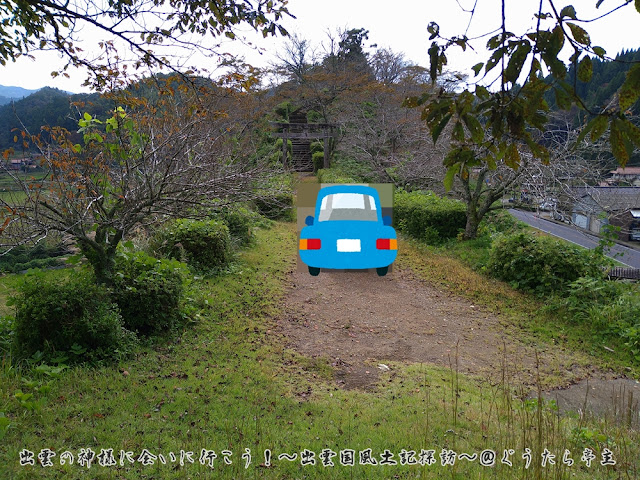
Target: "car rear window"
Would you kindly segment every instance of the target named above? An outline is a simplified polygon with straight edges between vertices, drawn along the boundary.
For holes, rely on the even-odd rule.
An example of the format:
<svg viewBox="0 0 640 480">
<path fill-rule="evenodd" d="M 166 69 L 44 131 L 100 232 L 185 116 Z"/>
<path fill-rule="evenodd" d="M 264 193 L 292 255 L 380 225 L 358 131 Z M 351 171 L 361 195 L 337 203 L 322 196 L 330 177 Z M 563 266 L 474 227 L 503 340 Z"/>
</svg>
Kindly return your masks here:
<svg viewBox="0 0 640 480">
<path fill-rule="evenodd" d="M 372 196 L 364 194 L 354 193 L 337 193 L 328 195 L 323 198 L 319 215 L 318 221 L 354 220 L 357 221 L 378 221 L 376 201 Z"/>
</svg>

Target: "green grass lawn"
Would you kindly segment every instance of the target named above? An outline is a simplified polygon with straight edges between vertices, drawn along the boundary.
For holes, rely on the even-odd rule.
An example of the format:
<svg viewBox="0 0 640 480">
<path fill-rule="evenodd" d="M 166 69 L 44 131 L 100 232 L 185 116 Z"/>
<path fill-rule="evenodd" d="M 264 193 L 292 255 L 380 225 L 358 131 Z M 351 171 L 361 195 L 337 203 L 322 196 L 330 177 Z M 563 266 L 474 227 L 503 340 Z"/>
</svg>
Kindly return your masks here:
<svg viewBox="0 0 640 480">
<path fill-rule="evenodd" d="M 295 268 L 295 224 L 279 223 L 271 229 L 258 231 L 257 246 L 243 252 L 240 260 L 228 274 L 198 282 L 199 293 L 208 297 L 209 309 L 177 339 L 142 349 L 135 357 L 116 365 L 97 368 L 75 367 L 59 373 L 51 369 L 19 368 L 4 357 L 0 374 L 0 411 L 11 423 L 0 443 L 0 479 L 66 478 L 119 479 L 249 478 L 281 479 L 300 478 L 369 478 L 524 479 L 530 478 L 577 479 L 637 478 L 640 461 L 639 433 L 603 422 L 559 416 L 552 405 L 518 398 L 521 393 L 505 384 L 489 384 L 482 379 L 464 376 L 453 370 L 421 365 L 391 364 L 391 371 L 383 373 L 375 391 L 346 391 L 336 388 L 327 361 L 305 358 L 288 349 L 276 325 L 288 273 Z M 96 456 L 90 469 L 77 463 L 79 455 L 91 449 L 96 455 L 113 448 L 114 466 L 100 466 Z M 41 466 L 36 456 L 48 448 L 55 452 L 50 468 Z M 36 466 L 21 466 L 19 460 L 21 450 L 34 452 Z M 611 466 L 600 466 L 601 452 L 609 448 L 618 464 Z M 585 448 L 592 448 L 597 458 L 589 468 L 580 460 Z M 540 466 L 544 449 L 555 455 L 556 465 Z M 485 460 L 491 460 L 491 450 L 497 454 L 494 466 L 482 466 L 477 456 L 485 450 Z M 6 297 L 17 277 L 8 275 L 0 284 Z M 66 450 L 75 456 L 73 464 L 62 465 L 60 460 Z M 516 311 L 520 293 L 503 299 Z M 490 294 L 478 278 L 478 286 L 478 300 Z M 531 449 L 533 460 L 529 468 L 525 468 L 525 449 Z M 366 464 L 368 449 L 378 465 L 360 464 L 361 455 Z M 566 448 L 575 464 L 569 467 L 562 459 Z M 355 452 L 355 465 L 341 465 L 351 453 Z M 441 284 L 451 283 L 443 266 Z M 332 462 L 335 466 L 323 466 L 322 452 Z M 434 464 L 428 466 L 429 450 L 433 450 Z M 186 452 L 192 452 L 193 463 L 185 458 Z M 401 465 L 405 460 L 423 463 Z M 217 456 L 210 467 L 211 451 Z M 380 465 L 386 460 L 398 464 Z"/>
<path fill-rule="evenodd" d="M 5 202 L 10 205 L 17 205 L 23 203 L 27 196 L 20 188 L 13 177 L 6 173 L 0 173 L 0 201 Z M 45 172 L 24 172 L 18 171 L 11 173 L 18 179 L 28 183 L 32 181 L 37 182 L 41 180 L 46 176 Z"/>
</svg>

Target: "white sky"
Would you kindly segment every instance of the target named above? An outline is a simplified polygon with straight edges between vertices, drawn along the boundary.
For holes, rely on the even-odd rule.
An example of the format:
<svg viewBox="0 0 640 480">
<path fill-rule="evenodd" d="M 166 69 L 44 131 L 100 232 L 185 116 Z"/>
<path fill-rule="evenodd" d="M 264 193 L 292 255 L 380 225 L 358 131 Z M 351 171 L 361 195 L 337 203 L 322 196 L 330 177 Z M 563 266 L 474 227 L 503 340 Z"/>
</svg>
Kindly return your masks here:
<svg viewBox="0 0 640 480">
<path fill-rule="evenodd" d="M 288 30 L 310 40 L 319 47 L 326 38 L 326 31 L 348 28 L 364 28 L 369 30 L 369 44 L 390 48 L 395 52 L 401 52 L 415 63 L 428 66 L 427 50 L 430 44 L 426 29 L 429 22 L 434 21 L 440 25 L 442 36 L 462 35 L 468 26 L 470 15 L 462 9 L 472 10 L 475 0 L 352 0 L 289 0 L 289 9 L 298 19 L 284 21 Z M 36 52 L 36 62 L 25 58 L 0 69 L 0 84 L 36 89 L 47 85 L 74 92 L 87 91 L 81 85 L 87 74 L 82 71 L 72 73 L 71 79 L 51 78 L 50 73 L 64 64 L 54 52 Z M 582 24 L 591 34 L 592 44 L 604 47 L 608 55 L 613 56 L 621 50 L 640 47 L 640 15 L 635 9 L 632 3 L 612 15 L 594 23 Z M 500 0 L 477 0 L 476 12 L 467 35 L 471 37 L 486 34 L 500 26 Z M 518 34 L 535 25 L 533 15 L 537 10 L 538 0 L 507 0 L 507 27 Z M 262 55 L 243 47 L 237 42 L 225 42 L 224 49 L 244 54 L 247 61 L 257 66 L 267 66 L 282 39 L 264 39 L 260 36 L 249 35 L 265 51 Z M 594 9 L 597 0 L 572 0 L 580 18 L 593 18 L 622 3 L 626 0 L 605 0 L 599 10 Z M 469 67 L 485 59 L 471 52 L 464 53 L 458 48 L 452 48 L 448 56 L 450 68 L 472 74 Z M 214 70 L 216 63 L 214 59 L 198 59 L 199 66 Z M 475 44 L 477 49 L 483 49 L 486 42 L 486 37 Z M 558 9 L 569 4 L 554 0 Z M 544 10 L 549 11 L 548 0 L 544 0 Z"/>
</svg>

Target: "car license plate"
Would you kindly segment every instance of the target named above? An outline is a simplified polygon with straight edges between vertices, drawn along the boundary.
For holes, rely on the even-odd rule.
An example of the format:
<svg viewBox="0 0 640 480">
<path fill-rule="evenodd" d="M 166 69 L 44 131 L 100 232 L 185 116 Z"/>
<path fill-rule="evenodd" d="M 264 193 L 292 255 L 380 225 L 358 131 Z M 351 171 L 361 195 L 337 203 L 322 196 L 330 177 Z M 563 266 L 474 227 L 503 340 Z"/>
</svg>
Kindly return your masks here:
<svg viewBox="0 0 640 480">
<path fill-rule="evenodd" d="M 360 239 L 337 239 L 337 252 L 360 252 L 361 248 Z"/>
</svg>

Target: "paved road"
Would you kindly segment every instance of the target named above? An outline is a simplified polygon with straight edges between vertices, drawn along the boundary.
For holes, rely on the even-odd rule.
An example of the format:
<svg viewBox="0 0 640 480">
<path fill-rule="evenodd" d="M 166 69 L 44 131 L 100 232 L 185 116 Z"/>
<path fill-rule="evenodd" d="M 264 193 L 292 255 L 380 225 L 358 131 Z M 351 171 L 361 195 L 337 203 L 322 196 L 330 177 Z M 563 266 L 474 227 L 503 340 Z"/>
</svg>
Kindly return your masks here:
<svg viewBox="0 0 640 480">
<path fill-rule="evenodd" d="M 517 218 L 533 227 L 550 234 L 590 249 L 598 246 L 599 238 L 575 227 L 567 226 L 552 222 L 539 217 L 534 213 L 510 209 L 509 212 Z M 620 262 L 634 268 L 640 268 L 640 251 L 617 244 L 610 251 L 608 255 Z"/>
</svg>

